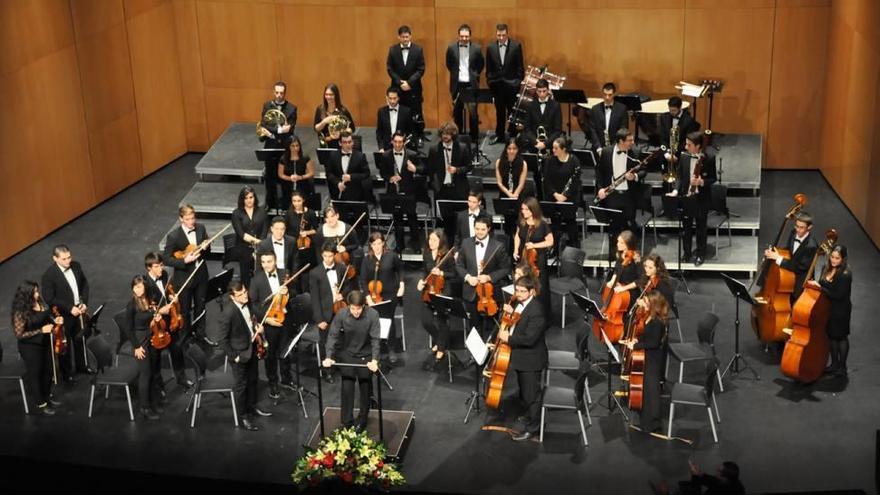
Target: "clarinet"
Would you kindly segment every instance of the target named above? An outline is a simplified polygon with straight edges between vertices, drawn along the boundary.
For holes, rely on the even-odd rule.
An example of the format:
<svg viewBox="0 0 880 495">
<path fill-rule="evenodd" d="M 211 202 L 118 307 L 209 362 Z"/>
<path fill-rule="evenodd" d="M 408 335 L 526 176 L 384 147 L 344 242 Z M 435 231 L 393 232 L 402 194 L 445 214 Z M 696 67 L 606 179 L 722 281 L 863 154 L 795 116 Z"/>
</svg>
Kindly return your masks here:
<svg viewBox="0 0 880 495">
<path fill-rule="evenodd" d="M 579 161 L 576 166 L 575 166 L 571 175 L 565 184 L 565 185 L 561 194 L 565 195 L 568 199 L 571 196 L 570 189 L 572 185 L 572 182 L 575 176 L 580 177 L 581 165 Z M 568 192 L 568 194 L 565 193 Z"/>
</svg>

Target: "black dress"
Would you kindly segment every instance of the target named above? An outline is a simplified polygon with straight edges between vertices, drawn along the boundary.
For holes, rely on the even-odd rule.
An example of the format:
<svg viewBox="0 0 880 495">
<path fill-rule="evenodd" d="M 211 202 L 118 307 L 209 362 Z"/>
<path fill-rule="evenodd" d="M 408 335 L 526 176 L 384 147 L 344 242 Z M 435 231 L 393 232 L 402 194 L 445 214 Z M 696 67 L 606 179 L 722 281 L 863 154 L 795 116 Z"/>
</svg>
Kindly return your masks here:
<svg viewBox="0 0 880 495">
<path fill-rule="evenodd" d="M 661 391 L 660 382 L 664 368 L 664 354 L 666 334 L 666 326 L 660 319 L 652 318 L 645 326 L 644 332 L 632 349 L 645 351 L 645 363 L 642 410 L 640 412 L 640 425 L 643 430 L 650 432 L 660 428 L 661 424 Z"/>
<path fill-rule="evenodd" d="M 498 165 L 499 173 L 504 184 L 512 193 L 518 186 L 523 167 L 526 166 L 522 157 L 517 156 L 512 163 L 508 161 L 506 157 L 501 158 Z M 520 199 L 534 195 L 534 191 L 530 191 L 527 183 L 520 195 Z"/>
<path fill-rule="evenodd" d="M 143 347 L 146 352 L 145 359 L 136 359 L 138 371 L 138 392 L 139 404 L 142 409 L 148 408 L 158 403 L 159 394 L 160 352 L 152 347 L 150 341 L 151 334 L 150 325 L 153 318 L 153 312 L 148 309 L 144 310 L 139 309 L 133 301 L 129 301 L 125 309 L 126 337 L 130 342 L 133 350 Z"/>
<path fill-rule="evenodd" d="M 544 308 L 544 313 L 548 318 L 552 315 L 551 310 L 551 303 L 549 287 L 550 281 L 549 273 L 550 271 L 547 261 L 548 248 L 537 248 L 537 265 L 540 271 L 539 278 L 538 299 Z M 520 261 L 527 242 L 537 243 L 544 242 L 547 235 L 551 233 L 550 226 L 545 222 L 541 222 L 540 224 L 531 229 L 520 224 L 518 231 L 520 251 Z"/>
<path fill-rule="evenodd" d="M 43 404 L 47 402 L 50 395 L 52 375 L 52 358 L 49 335 L 42 333 L 42 326 L 53 322 L 50 312 L 47 308 L 40 311 L 30 311 L 21 318 L 13 318 L 13 331 L 18 343 L 18 348 L 26 369 L 26 380 L 31 396 L 35 398 L 36 404 Z M 60 380 L 60 368 L 58 376 Z"/>
<path fill-rule="evenodd" d="M 850 299 L 852 286 L 852 276 L 850 271 L 846 270 L 837 274 L 831 282 L 827 281 L 823 275 L 819 281 L 822 293 L 831 301 L 830 317 L 826 329 L 829 338 L 835 340 L 841 340 L 847 338 L 850 332 L 850 321 L 852 309 L 852 304 Z"/>
<path fill-rule="evenodd" d="M 291 197 L 294 190 L 301 192 L 306 200 L 315 192 L 314 178 L 309 179 L 297 181 L 295 189 L 293 182 L 286 180 L 281 181 L 282 193 L 282 209 L 287 210 L 291 208 Z M 295 175 L 305 175 L 307 172 L 307 167 L 310 157 L 301 151 L 300 158 L 296 160 L 291 160 L 289 151 L 282 156 L 280 163 L 283 167 L 284 174 L 288 176 Z"/>
<path fill-rule="evenodd" d="M 330 139 L 329 134 L 330 136 L 329 124 L 320 131 L 319 136 L 325 143 L 325 147 L 339 149 L 339 139 Z M 344 107 L 337 107 L 337 109 L 341 115 L 348 119 L 350 123 L 350 129 L 353 134 L 357 130 L 352 116 L 348 109 Z M 314 125 L 316 125 L 329 115 L 324 110 L 323 105 L 317 105 L 314 118 Z"/>
<path fill-rule="evenodd" d="M 255 207 L 252 212 L 252 216 L 249 216 L 244 208 L 237 208 L 232 212 L 231 222 L 236 235 L 235 254 L 235 258 L 239 261 L 240 273 L 240 278 L 245 285 L 249 285 L 250 280 L 254 267 L 254 247 L 244 240 L 244 234 L 249 234 L 261 240 L 265 238 L 268 231 L 268 219 L 266 211 L 260 207 Z"/>
<path fill-rule="evenodd" d="M 286 230 L 286 234 L 298 240 L 302 225 L 306 231 L 311 230 L 316 230 L 320 228 L 320 224 L 316 214 L 313 210 L 306 208 L 304 214 L 295 212 L 292 208 L 287 211 L 285 216 Z M 318 265 L 315 256 L 314 245 L 317 241 L 317 234 L 311 236 L 312 245 L 312 249 L 298 249 L 296 256 L 297 266 L 302 267 L 309 263 L 314 267 Z M 307 277 L 302 277 L 305 284 Z M 305 215 L 304 223 L 302 219 Z"/>
<path fill-rule="evenodd" d="M 446 351 L 449 344 L 449 319 L 447 315 L 437 313 L 433 305 L 429 302 L 422 305 L 421 319 L 424 328 L 431 335 L 433 342 L 437 347 L 438 351 Z M 438 268 L 444 273 L 444 285 L 440 295 L 449 296 L 452 292 L 451 288 L 456 278 L 455 263 L 453 255 L 449 255 Z M 440 259 L 435 260 L 432 256 L 430 249 L 424 249 L 423 254 L 422 279 L 425 279 Z"/>
<path fill-rule="evenodd" d="M 383 301 L 390 301 L 392 315 L 398 303 L 397 292 L 403 277 L 403 265 L 397 254 L 392 251 L 386 251 L 379 260 L 377 269 L 377 260 L 372 252 L 364 257 L 360 267 L 359 275 L 362 289 L 368 294 L 369 283 L 375 279 L 381 282 L 382 288 L 380 295 Z M 396 323 L 393 318 L 387 341 L 394 344 L 397 340 L 397 334 Z"/>
<path fill-rule="evenodd" d="M 642 270 L 640 263 L 633 261 L 625 266 L 619 258 L 615 263 L 613 273 L 617 275 L 617 283 L 624 286 L 637 281 Z M 640 290 L 637 285 L 636 287 L 630 290 L 630 307 L 634 304 L 640 293 Z"/>
</svg>

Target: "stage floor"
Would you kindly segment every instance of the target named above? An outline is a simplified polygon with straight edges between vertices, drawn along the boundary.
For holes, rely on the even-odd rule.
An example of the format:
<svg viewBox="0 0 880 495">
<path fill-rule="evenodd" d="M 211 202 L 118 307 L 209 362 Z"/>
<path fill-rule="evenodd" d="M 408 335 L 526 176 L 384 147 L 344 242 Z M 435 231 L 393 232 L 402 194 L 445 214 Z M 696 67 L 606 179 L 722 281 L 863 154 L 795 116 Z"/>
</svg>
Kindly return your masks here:
<svg viewBox="0 0 880 495">
<path fill-rule="evenodd" d="M 713 443 L 704 410 L 677 410 L 674 434 L 694 440 L 694 445 L 664 441 L 627 429 L 620 416 L 599 407 L 593 408 L 593 426 L 587 429 L 590 447 L 582 446 L 576 416 L 569 412 L 550 413 L 544 443 L 514 443 L 503 433 L 480 431 L 483 414 L 464 424 L 465 402 L 473 386 L 473 369 L 457 370 L 450 384 L 445 374 L 422 371 L 421 364 L 428 357 L 427 338 L 419 322 L 420 303 L 415 292 L 407 292 L 404 306 L 408 348 L 402 365 L 389 375 L 395 391 L 382 391 L 386 409 L 415 411 L 418 421 L 402 462 L 408 490 L 471 493 L 649 493 L 647 481 L 686 479 L 689 458 L 711 473 L 722 460 L 736 460 L 749 493 L 844 488 L 872 489 L 880 364 L 873 354 L 880 341 L 870 315 L 880 269 L 880 254 L 818 172 L 764 172 L 761 177 L 760 246 L 770 242 L 795 193 L 804 191 L 810 198 L 809 210 L 816 216 L 816 232 L 835 226 L 849 249 L 854 275 L 852 328 L 849 379 L 827 379 L 810 386 L 795 385 L 780 375 L 776 351 L 765 351 L 750 330 L 746 310 L 741 311 L 741 351 L 762 380 L 725 377 L 725 391 L 718 396 L 721 419 L 718 444 Z M 196 428 L 190 429 L 184 394 L 169 384 L 169 403 L 160 421 L 128 420 L 123 392 L 113 392 L 109 401 L 98 398 L 93 419 L 87 419 L 88 379 L 60 387 L 58 397 L 63 403 L 55 417 L 24 416 L 16 383 L 0 381 L 0 455 L 225 480 L 289 483 L 291 470 L 316 424 L 317 400 L 307 398 L 308 421 L 289 394 L 276 406 L 267 397 L 265 380 L 261 371 L 260 405 L 276 415 L 258 420 L 261 432 L 233 428 L 227 399 L 205 398 Z M 0 309 L 0 337 L 7 361 L 16 358 L 16 346 L 9 325 L 8 303 L 19 280 L 37 279 L 51 262 L 51 246 L 62 241 L 69 244 L 90 280 L 92 305 L 108 304 L 99 326 L 109 332 L 113 328 L 109 316 L 125 305 L 132 275 L 143 271 L 143 255 L 157 246 L 176 217 L 178 202 L 197 181 L 194 166 L 202 155 L 188 155 L 121 193 L 0 265 Z M 704 311 L 715 311 L 721 318 L 715 345 L 724 366 L 734 351 L 733 302 L 717 275 L 688 273 L 691 296 L 681 290 L 676 294 L 686 340 L 695 340 L 695 324 Z M 551 349 L 571 349 L 580 323 L 574 306 L 569 306 L 567 328 L 552 327 L 546 336 Z M 519 410 L 513 395 L 506 396 L 501 422 L 512 427 Z M 592 397 L 597 400 L 607 390 L 601 376 L 590 375 Z M 338 384 L 325 387 L 325 406 L 338 406 Z M 685 381 L 700 381 L 700 368 L 696 365 L 685 369 Z M 570 385 L 573 378 L 554 372 L 553 385 Z M 315 390 L 313 369 L 302 378 L 305 387 Z M 216 307 L 211 303 L 208 322 L 211 329 L 216 323 Z M 407 269 L 407 285 L 415 284 L 418 274 Z M 514 395 L 516 386 L 511 380 L 506 393 Z M 218 272 L 218 262 L 211 261 L 210 272 Z M 4 472 L 6 481 L 17 478 L 15 473 Z M 598 280 L 590 278 L 591 291 L 596 291 Z M 314 359 L 304 358 L 303 363 L 313 367 Z M 554 315 L 561 313 L 554 301 Z"/>
</svg>

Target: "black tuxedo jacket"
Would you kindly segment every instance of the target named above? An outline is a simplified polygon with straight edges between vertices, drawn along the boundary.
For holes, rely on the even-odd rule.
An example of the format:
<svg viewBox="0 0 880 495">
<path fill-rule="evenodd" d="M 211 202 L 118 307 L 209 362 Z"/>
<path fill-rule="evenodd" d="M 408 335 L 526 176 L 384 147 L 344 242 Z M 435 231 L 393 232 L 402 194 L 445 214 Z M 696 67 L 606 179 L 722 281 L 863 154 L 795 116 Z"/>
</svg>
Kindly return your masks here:
<svg viewBox="0 0 880 495">
<path fill-rule="evenodd" d="M 506 277 L 510 274 L 510 258 L 505 246 L 489 234 L 485 258 L 492 256 L 482 273 L 488 275 L 494 284 Z M 458 253 L 456 264 L 456 270 L 459 278 L 463 281 L 466 275 L 477 276 L 479 269 L 476 258 L 476 252 L 475 237 L 469 237 L 462 240 Z M 463 282 L 462 299 L 473 302 L 476 298 L 475 288 L 466 282 Z"/>
<path fill-rule="evenodd" d="M 317 266 L 309 271 L 309 290 L 311 298 L 313 313 L 313 319 L 315 323 L 326 322 L 331 322 L 334 316 L 332 311 L 333 301 L 333 293 L 328 280 L 326 274 L 323 264 L 320 261 Z M 337 262 L 334 267 L 337 274 L 337 280 L 342 281 L 344 276 L 345 267 Z M 341 292 L 344 298 L 350 290 L 351 282 L 346 281 L 342 283 Z"/>
<path fill-rule="evenodd" d="M 458 169 L 452 178 L 452 182 L 458 196 L 465 200 L 470 188 L 467 177 L 473 167 L 470 156 L 463 145 L 455 141 L 452 144 L 452 149 L 451 164 Z M 445 176 L 445 159 L 443 145 L 442 141 L 439 141 L 430 147 L 427 162 L 427 170 L 435 192 L 440 190 L 443 184 Z"/>
<path fill-rule="evenodd" d="M 73 293 L 63 273 L 56 263 L 53 262 L 42 276 L 41 283 L 41 296 L 48 306 L 58 306 L 62 316 L 68 316 L 75 303 Z M 70 267 L 76 281 L 81 302 L 88 305 L 89 291 L 89 285 L 80 264 L 76 261 L 72 261 Z"/>
<path fill-rule="evenodd" d="M 287 123 L 291 126 L 289 132 L 281 134 L 277 133 L 277 129 L 268 129 L 271 133 L 275 135 L 275 139 L 262 136 L 258 139 L 265 142 L 265 148 L 287 148 L 292 139 L 295 134 L 295 130 L 297 119 L 297 107 L 286 99 L 280 109 L 285 115 L 287 119 Z M 262 125 L 262 119 L 268 110 L 275 108 L 279 108 L 275 105 L 274 100 L 268 100 L 263 105 L 260 117 L 260 122 Z"/>
<path fill-rule="evenodd" d="M 704 186 L 701 186 L 696 196 L 700 204 L 707 208 L 711 205 L 711 187 L 717 180 L 715 161 L 714 156 L 704 155 L 700 174 L 704 181 Z M 690 172 L 690 157 L 686 155 L 682 155 L 678 162 L 678 182 L 677 187 L 679 197 L 683 197 L 687 195 L 690 185 L 690 181 L 691 177 Z"/>
<path fill-rule="evenodd" d="M 677 152 L 683 150 L 687 134 L 695 131 L 699 129 L 700 125 L 691 115 L 687 109 L 682 109 L 680 113 L 679 122 L 679 134 L 678 143 L 673 151 Z M 669 146 L 669 143 L 673 119 L 671 115 L 667 112 L 660 116 L 660 144 L 664 146 Z"/>
<path fill-rule="evenodd" d="M 162 291 L 150 275 L 146 273 L 143 275 L 147 300 L 152 303 L 156 304 L 160 306 L 168 303 L 169 301 L 165 298 L 169 277 L 166 271 L 163 269 L 161 277 L 159 279 L 162 283 L 163 290 Z"/>
<path fill-rule="evenodd" d="M 399 44 L 392 45 L 389 49 L 386 64 L 387 71 L 391 79 L 392 85 L 399 88 L 402 81 L 407 81 L 411 88 L 411 92 L 420 99 L 423 91 L 421 79 L 425 71 L 425 59 L 422 47 L 411 42 L 406 64 L 404 64 L 401 47 Z"/>
<path fill-rule="evenodd" d="M 590 134 L 590 138 L 592 145 L 594 151 L 605 146 L 604 136 L 605 126 L 605 118 L 604 101 L 592 107 L 590 114 L 591 119 Z M 619 129 L 628 127 L 627 112 L 626 106 L 621 103 L 615 101 L 612 107 L 609 123 L 609 138 L 612 145 L 616 142 L 615 134 Z"/>
<path fill-rule="evenodd" d="M 298 260 L 296 242 L 297 239 L 286 234 L 283 241 L 284 257 L 284 269 L 289 271 L 291 274 L 296 272 L 299 268 L 296 264 Z M 258 244 L 257 249 L 258 254 L 256 270 L 261 272 L 259 254 L 265 252 L 274 253 L 273 239 L 270 235 Z"/>
<path fill-rule="evenodd" d="M 487 46 L 486 55 L 486 69 L 487 81 L 490 87 L 497 84 L 503 84 L 513 88 L 519 89 L 520 84 L 524 77 L 524 73 L 523 52 L 521 43 L 512 39 L 508 39 L 508 44 L 503 65 L 500 56 L 500 50 L 497 42 L 491 43 Z"/>
<path fill-rule="evenodd" d="M 380 149 L 386 150 L 390 148 L 393 134 L 391 127 L 390 114 L 390 107 L 386 105 L 377 110 L 376 142 Z M 413 131 L 413 126 L 412 115 L 409 108 L 402 105 L 398 105 L 398 114 L 396 131 L 400 131 L 406 135 L 410 135 Z"/>
<path fill-rule="evenodd" d="M 541 114 L 540 104 L 536 99 L 529 103 L 526 108 L 526 125 L 523 133 L 530 146 L 534 146 L 537 141 L 537 130 L 539 126 L 543 126 L 547 133 L 547 150 L 551 149 L 552 141 L 562 135 L 562 114 L 560 105 L 556 100 L 550 99 L 546 102 L 545 111 Z"/>
<path fill-rule="evenodd" d="M 613 163 L 614 145 L 610 146 L 604 147 L 598 161 L 596 169 L 596 188 L 604 188 L 610 185 L 614 178 Z M 631 149 L 626 153 L 632 159 L 628 161 L 627 170 L 635 166 L 638 161 L 633 150 Z M 643 180 L 648 171 L 643 167 L 636 174 L 639 180 Z M 629 191 L 638 187 L 639 181 L 627 181 Z"/>
<path fill-rule="evenodd" d="M 469 213 L 467 208 L 456 213 L 456 220 L 455 224 L 456 228 L 455 236 L 456 240 L 455 245 L 460 246 L 462 240 L 471 237 L 469 229 L 470 230 Z M 481 206 L 477 215 L 477 217 L 489 215 L 486 209 Z"/>
<path fill-rule="evenodd" d="M 471 42 L 469 46 L 469 80 L 472 88 L 478 88 L 479 84 L 480 74 L 486 64 L 479 45 L 475 43 Z M 457 94 L 458 90 L 459 56 L 459 46 L 457 40 L 448 46 L 446 54 L 446 66 L 450 75 L 450 92 L 453 97 Z"/>
<path fill-rule="evenodd" d="M 218 329 L 218 345 L 226 354 L 231 362 L 238 356 L 240 364 L 248 362 L 252 358 L 254 348 L 251 332 L 239 308 L 238 304 L 230 299 L 224 306 L 220 314 Z M 255 315 L 253 304 L 248 304 L 251 315 Z"/>
<path fill-rule="evenodd" d="M 341 181 L 343 173 L 341 152 L 337 151 L 330 154 L 329 162 L 326 167 L 326 173 L 331 199 L 351 201 L 366 201 L 372 197 L 371 191 L 372 185 L 369 166 L 365 154 L 357 150 L 353 150 L 349 163 L 348 172 L 351 177 L 351 181 L 347 183 L 345 191 L 340 195 L 338 185 Z"/>
<path fill-rule="evenodd" d="M 403 161 L 400 172 L 401 180 L 398 184 L 396 190 L 394 185 L 389 182 L 390 178 L 395 175 L 395 164 L 393 148 L 386 150 L 382 157 L 380 165 L 380 174 L 386 182 L 386 193 L 397 193 L 410 195 L 415 194 L 415 181 L 414 176 L 424 172 L 418 154 L 404 147 Z M 416 172 L 414 173 L 409 170 L 407 166 L 407 161 L 411 161 L 416 167 Z"/>
<path fill-rule="evenodd" d="M 270 305 L 271 301 L 264 303 L 264 300 L 272 294 L 271 286 L 268 279 L 268 276 L 264 270 L 258 269 L 251 280 L 251 284 L 249 288 L 249 297 L 251 310 L 260 322 L 263 318 Z M 276 269 L 276 275 L 278 278 L 279 284 L 283 284 L 286 276 L 288 272 L 282 269 Z M 291 300 L 293 297 L 293 284 L 288 284 Z"/>
<path fill-rule="evenodd" d="M 546 369 L 548 362 L 548 351 L 545 341 L 545 331 L 548 325 L 543 310 L 541 302 L 534 296 L 521 314 L 519 322 L 515 325 L 513 333 L 509 338 L 508 342 L 511 348 L 511 358 L 510 367 L 515 370 L 522 371 L 536 371 Z"/>
<path fill-rule="evenodd" d="M 795 283 L 793 295 L 793 300 L 797 299 L 803 290 L 803 285 L 808 276 L 813 274 L 808 273 L 814 256 L 818 248 L 818 243 L 810 232 L 795 252 L 791 253 L 796 235 L 793 229 L 787 239 L 784 248 L 788 250 L 791 254 L 791 258 L 782 261 L 780 266 L 785 269 L 795 273 Z"/>
<path fill-rule="evenodd" d="M 168 234 L 163 255 L 166 264 L 174 268 L 174 272 L 172 278 L 175 288 L 180 290 L 181 286 L 195 269 L 198 261 L 188 264 L 182 260 L 174 257 L 174 252 L 184 250 L 189 245 L 189 241 L 181 225 L 177 227 Z M 200 282 L 208 280 L 208 275 L 207 264 L 205 261 L 201 266 L 187 288 Z M 195 223 L 195 233 L 197 244 L 200 244 L 208 238 L 205 227 L 201 224 Z M 201 260 L 205 259 L 211 248 L 209 244 L 202 252 Z"/>
</svg>

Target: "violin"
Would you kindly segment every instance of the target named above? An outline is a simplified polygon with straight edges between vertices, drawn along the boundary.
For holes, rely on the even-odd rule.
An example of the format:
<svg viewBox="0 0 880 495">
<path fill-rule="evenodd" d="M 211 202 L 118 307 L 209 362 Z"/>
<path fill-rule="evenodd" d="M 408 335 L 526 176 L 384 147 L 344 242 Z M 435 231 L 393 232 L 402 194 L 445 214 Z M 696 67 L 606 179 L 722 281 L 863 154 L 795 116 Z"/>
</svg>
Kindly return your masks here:
<svg viewBox="0 0 880 495">
<path fill-rule="evenodd" d="M 168 326 L 164 318 L 153 318 L 150 324 L 150 328 L 151 334 L 150 343 L 153 348 L 159 350 L 166 348 L 171 344 L 172 340 L 171 334 L 168 331 Z M 153 304 L 149 306 L 154 315 L 157 314 L 158 310 L 157 305 Z"/>
<path fill-rule="evenodd" d="M 334 257 L 335 262 L 346 265 L 346 270 L 344 276 L 345 279 L 350 280 L 354 279 L 357 275 L 357 271 L 351 264 L 351 257 L 349 251 L 341 252 L 337 251 Z M 363 212 L 360 216 L 337 243 L 337 247 L 343 244 L 346 238 L 350 235 L 365 216 L 367 212 Z"/>
<path fill-rule="evenodd" d="M 256 332 L 255 328 L 252 341 L 255 345 L 255 351 L 257 359 L 260 360 L 265 359 L 269 345 L 267 341 L 263 337 L 261 333 Z M 259 324 L 263 324 L 256 321 L 256 316 L 252 315 L 252 322 L 255 327 Z M 265 315 L 263 320 L 265 322 Z"/>
<path fill-rule="evenodd" d="M 536 278 L 540 277 L 540 268 L 538 264 L 538 253 L 536 248 L 523 248 L 523 257 L 531 268 Z M 528 229 L 528 234 L 526 239 L 530 239 L 535 227 L 530 225 Z"/>
<path fill-rule="evenodd" d="M 298 249 L 301 250 L 307 249 L 311 247 L 311 238 L 308 236 L 303 236 L 302 232 L 306 230 L 308 226 L 308 222 L 306 220 L 306 215 L 307 209 L 304 208 L 301 214 L 300 225 L 300 234 L 297 238 L 296 244 Z"/>
<path fill-rule="evenodd" d="M 266 318 L 272 318 L 278 321 L 279 324 L 283 324 L 286 316 L 286 310 L 289 300 L 289 293 L 285 294 L 280 294 L 280 288 L 287 286 L 311 266 L 307 264 L 292 276 L 285 279 L 285 282 L 279 287 L 279 291 L 272 294 L 262 303 L 265 304 L 268 300 L 272 301 L 266 313 Z"/>
<path fill-rule="evenodd" d="M 430 294 L 442 294 L 445 284 L 445 278 L 442 273 L 439 275 L 435 275 L 430 272 L 424 280 L 423 279 L 424 287 L 422 293 L 422 300 L 427 303 L 430 302 Z M 440 267 L 455 248 L 453 247 L 446 252 L 441 258 L 438 250 L 438 255 L 439 259 L 436 263 L 434 267 L 436 269 Z"/>
<path fill-rule="evenodd" d="M 340 311 L 348 306 L 347 302 L 346 302 L 344 297 L 338 301 L 334 301 L 332 308 L 334 315 Z M 340 280 L 339 280 L 334 291 L 334 294 L 340 293 L 341 288 L 346 278 L 344 277 Z M 349 267 L 351 266 L 346 266 L 346 274 Z"/>
<path fill-rule="evenodd" d="M 170 280 L 166 285 L 166 295 L 170 301 L 169 314 L 169 318 L 170 322 L 169 326 L 171 331 L 175 332 L 182 329 L 184 325 L 184 320 L 182 315 L 179 301 L 176 294 L 177 294 Z"/>
<path fill-rule="evenodd" d="M 176 259 L 183 260 L 190 254 L 198 254 L 206 248 L 217 238 L 230 228 L 232 224 L 228 224 L 213 236 L 198 245 L 194 244 L 189 244 L 182 250 L 175 251 L 173 254 Z"/>
<path fill-rule="evenodd" d="M 378 279 L 378 272 L 380 265 L 380 258 L 376 258 L 374 277 L 368 284 L 368 291 L 371 298 L 374 304 L 377 304 L 383 301 L 382 295 L 383 287 L 382 281 Z"/>
<path fill-rule="evenodd" d="M 53 350 L 56 355 L 60 355 L 67 352 L 68 345 L 67 338 L 64 332 L 63 323 L 61 324 L 54 324 L 51 332 L 53 340 Z M 58 306 L 53 306 L 52 311 L 53 317 L 57 318 L 61 316 Z"/>
<path fill-rule="evenodd" d="M 498 311 L 497 303 L 494 298 L 494 286 L 490 281 L 483 283 L 479 283 L 475 286 L 475 290 L 477 297 L 476 307 L 478 312 L 486 314 L 488 316 L 494 316 Z M 490 255 L 481 261 L 478 272 L 476 276 L 479 277 L 485 269 L 489 262 L 498 250 L 499 244 Z"/>
<path fill-rule="evenodd" d="M 509 344 L 496 337 L 495 347 L 491 358 L 484 373 L 487 379 L 486 402 L 487 407 L 496 409 L 500 406 L 504 384 L 511 357 L 511 349 Z M 512 311 L 502 313 L 501 321 L 498 332 L 499 334 L 503 331 L 508 330 L 517 324 L 521 318 L 521 314 Z M 512 295 L 507 305 L 512 307 L 516 300 L 516 296 Z"/>
</svg>

